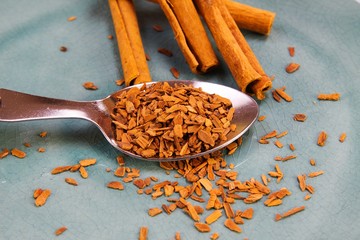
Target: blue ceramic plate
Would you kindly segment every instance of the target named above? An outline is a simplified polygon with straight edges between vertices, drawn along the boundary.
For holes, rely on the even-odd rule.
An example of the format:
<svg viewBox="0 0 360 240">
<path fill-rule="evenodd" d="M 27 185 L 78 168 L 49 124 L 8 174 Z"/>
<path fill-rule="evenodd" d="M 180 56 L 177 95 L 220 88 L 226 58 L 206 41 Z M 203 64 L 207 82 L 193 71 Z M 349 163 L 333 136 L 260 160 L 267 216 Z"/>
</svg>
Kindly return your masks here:
<svg viewBox="0 0 360 240">
<path fill-rule="evenodd" d="M 227 164 L 234 164 L 239 180 L 244 181 L 253 178 L 260 180 L 260 176 L 274 170 L 277 163 L 284 173 L 284 179 L 278 184 L 273 178 L 268 187 L 274 192 L 285 186 L 293 193 L 284 199 L 282 205 L 270 208 L 263 205 L 265 198 L 254 204 L 247 205 L 240 200 L 231 206 L 236 210 L 254 209 L 253 220 L 245 220 L 240 234 L 232 232 L 223 226 L 225 215 L 211 225 L 211 233 L 200 233 L 194 228 L 192 220 L 179 209 L 170 215 L 164 213 L 152 218 L 146 213 L 149 208 L 158 207 L 167 202 L 165 196 L 153 201 L 149 195 L 138 195 L 136 187 L 131 183 L 125 184 L 124 191 L 117 191 L 106 188 L 106 183 L 119 179 L 105 169 L 115 170 L 117 166 L 116 158 L 120 153 L 109 145 L 96 127 L 83 120 L 55 120 L 14 123 L 0 123 L 0 148 L 19 148 L 27 153 L 27 158 L 21 159 L 9 156 L 0 160 L 0 239 L 55 239 L 54 231 L 63 225 L 69 229 L 56 239 L 137 239 L 140 226 L 149 227 L 149 239 L 174 239 L 175 233 L 180 232 L 183 239 L 208 239 L 213 232 L 218 232 L 221 239 L 357 239 L 360 235 L 359 215 L 360 207 L 359 162 L 360 154 L 356 139 L 359 135 L 360 49 L 360 4 L 354 0 L 285 1 L 275 0 L 255 0 L 242 2 L 276 12 L 277 16 L 271 34 L 267 37 L 247 32 L 245 35 L 267 73 L 276 77 L 273 83 L 275 88 L 286 86 L 286 91 L 294 98 L 293 102 L 275 102 L 270 93 L 260 104 L 260 115 L 266 115 L 265 121 L 257 122 L 245 135 L 242 145 L 233 156 L 226 156 Z M 116 42 L 106 37 L 114 32 L 107 1 L 44 1 L 17 1 L 3 0 L 0 4 L 0 87 L 44 96 L 82 101 L 100 99 L 121 88 L 115 85 L 115 80 L 123 77 Z M 173 78 L 169 70 L 173 66 L 180 70 L 180 79 L 195 79 L 223 84 L 235 88 L 235 83 L 223 62 L 219 69 L 209 74 L 198 76 L 191 73 L 176 43 L 166 19 L 157 5 L 144 1 L 135 1 L 146 52 L 152 57 L 149 65 L 153 80 L 159 81 Z M 177 181 L 182 185 L 187 184 L 184 179 L 174 178 L 176 172 L 170 171 L 169 175 L 155 163 L 137 160 L 125 157 L 126 166 L 140 169 L 142 178 L 156 175 L 160 181 L 166 180 Z M 97 158 L 97 164 L 88 168 L 89 178 L 84 180 L 76 173 L 49 174 L 54 167 L 62 165 L 72 165 L 85 158 Z M 298 188 L 297 175 L 323 170 L 323 175 L 306 180 L 315 190 L 310 200 L 304 201 L 305 194 Z M 269 145 L 258 144 L 259 137 L 273 130 L 289 132 L 280 140 L 285 147 L 277 149 L 272 138 Z M 35 208 L 32 193 L 35 188 L 47 188 L 53 191 L 45 206 Z M 285 212 L 294 207 L 304 205 L 306 210 L 279 222 L 274 221 L 275 214 Z M 319 102 L 316 95 L 321 92 L 328 93 L 341 92 L 341 100 L 336 102 Z M 287 74 L 284 69 L 289 62 L 301 63 L 300 69 L 292 74 Z M 322 131 L 328 132 L 328 139 L 324 147 L 317 146 L 317 136 Z M 296 153 L 297 158 L 286 162 L 275 162 L 274 156 L 285 156 Z M 169 48 L 175 54 L 171 59 L 156 52 L 159 47 Z M 90 80 L 100 88 L 96 91 L 85 90 L 81 84 Z M 292 116 L 297 113 L 304 113 L 309 118 L 304 122 L 295 122 Z M 80 184 L 76 187 L 64 183 L 64 177 L 74 177 Z M 295 57 L 289 57 L 287 46 L 295 46 L 296 52 Z M 163 26 L 164 32 L 156 32 L 151 28 L 155 23 Z M 340 143 L 338 139 L 342 132 L 348 133 L 344 143 Z M 39 137 L 39 132 L 48 131 L 46 138 Z M 66 21 L 69 16 L 77 16 L 74 22 Z M 59 51 L 60 46 L 67 46 L 68 52 Z M 316 167 L 309 164 L 310 159 L 316 160 Z M 210 212 L 206 211 L 201 217 L 202 222 Z M 289 150 L 289 144 L 294 144 L 296 151 Z M 46 149 L 42 154 L 36 150 L 41 147 Z M 24 147 L 25 142 L 30 143 L 31 147 Z"/>
</svg>

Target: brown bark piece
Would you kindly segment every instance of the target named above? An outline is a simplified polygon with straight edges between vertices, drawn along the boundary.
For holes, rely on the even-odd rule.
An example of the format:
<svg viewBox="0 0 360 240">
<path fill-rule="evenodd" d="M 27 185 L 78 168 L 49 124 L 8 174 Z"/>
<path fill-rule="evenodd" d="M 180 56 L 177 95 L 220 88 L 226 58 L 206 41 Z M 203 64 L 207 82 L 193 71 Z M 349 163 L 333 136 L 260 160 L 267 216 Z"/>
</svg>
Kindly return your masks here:
<svg viewBox="0 0 360 240">
<path fill-rule="evenodd" d="M 137 84 L 151 81 L 151 78 L 148 66 L 146 60 L 137 19 L 133 3 L 131 0 L 109 0 L 109 4 L 115 30 L 124 76 L 126 86 L 133 84 L 131 83 Z"/>
<path fill-rule="evenodd" d="M 47 189 L 46 189 L 44 190 L 43 190 L 39 196 L 35 199 L 35 205 L 38 207 L 40 207 L 44 205 L 51 194 L 51 190 Z"/>
<path fill-rule="evenodd" d="M 172 28 L 177 42 L 192 72 L 197 73 L 201 72 L 204 73 L 218 64 L 218 61 L 199 16 L 192 1 L 188 0 L 176 1 L 178 0 L 158 0 L 157 2 L 159 3 Z"/>
</svg>

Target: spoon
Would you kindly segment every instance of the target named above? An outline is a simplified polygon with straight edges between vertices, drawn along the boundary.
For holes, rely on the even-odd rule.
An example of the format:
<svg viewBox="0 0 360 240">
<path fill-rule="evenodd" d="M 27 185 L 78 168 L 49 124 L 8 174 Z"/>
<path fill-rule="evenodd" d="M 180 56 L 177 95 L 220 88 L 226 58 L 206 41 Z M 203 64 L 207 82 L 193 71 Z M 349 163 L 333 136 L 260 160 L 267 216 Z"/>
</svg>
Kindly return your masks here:
<svg viewBox="0 0 360 240">
<path fill-rule="evenodd" d="M 54 119 L 75 118 L 88 120 L 96 125 L 101 131 L 109 143 L 125 154 L 135 158 L 151 161 L 168 161 L 181 160 L 199 157 L 221 149 L 229 144 L 241 136 L 248 130 L 258 117 L 259 109 L 258 104 L 249 96 L 239 91 L 229 87 L 217 84 L 198 81 L 180 80 L 168 81 L 169 85 L 182 84 L 191 85 L 195 88 L 200 88 L 205 92 L 212 94 L 214 93 L 227 98 L 232 102 L 235 111 L 232 123 L 236 124 L 236 130 L 227 135 L 227 141 L 220 142 L 211 149 L 200 153 L 182 156 L 174 156 L 170 158 L 162 158 L 158 157 L 146 158 L 126 150 L 122 149 L 117 145 L 112 124 L 111 114 L 116 102 L 116 96 L 122 91 L 126 91 L 132 88 L 136 87 L 140 88 L 143 84 L 127 87 L 101 100 L 89 101 L 71 101 L 31 95 L 6 89 L 0 89 L 0 121 L 9 122 L 48 119 Z M 147 85 L 156 83 L 156 82 L 147 83 Z"/>
</svg>

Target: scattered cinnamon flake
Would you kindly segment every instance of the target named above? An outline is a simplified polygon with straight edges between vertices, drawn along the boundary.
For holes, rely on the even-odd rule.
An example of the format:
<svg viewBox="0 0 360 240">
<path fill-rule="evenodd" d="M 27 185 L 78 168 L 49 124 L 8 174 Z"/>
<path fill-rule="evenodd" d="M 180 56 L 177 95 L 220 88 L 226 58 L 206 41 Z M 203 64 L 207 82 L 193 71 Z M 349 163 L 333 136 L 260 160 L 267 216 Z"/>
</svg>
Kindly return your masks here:
<svg viewBox="0 0 360 240">
<path fill-rule="evenodd" d="M 66 166 L 59 166 L 55 168 L 51 171 L 51 174 L 55 175 L 56 174 L 62 173 L 63 172 L 68 171 L 73 167 L 69 165 Z"/>
<path fill-rule="evenodd" d="M 140 189 L 146 188 L 144 187 L 146 186 L 144 180 L 140 178 L 136 179 L 133 181 L 133 183 L 134 185 Z"/>
<path fill-rule="evenodd" d="M 291 192 L 286 188 L 281 188 L 281 189 L 275 192 L 273 192 L 269 195 L 267 199 L 264 203 L 264 205 L 269 206 L 267 207 L 277 206 L 281 204 L 282 204 L 282 199 L 287 196 L 291 195 Z"/>
<path fill-rule="evenodd" d="M 164 192 L 165 196 L 169 197 L 170 196 L 174 193 L 174 189 L 176 189 L 171 185 L 168 185 L 164 186 Z"/>
<path fill-rule="evenodd" d="M 211 227 L 208 224 L 199 222 L 195 222 L 194 225 L 199 232 L 209 232 L 211 231 Z"/>
<path fill-rule="evenodd" d="M 154 176 L 150 176 L 151 181 L 156 182 L 158 182 L 158 178 Z"/>
<path fill-rule="evenodd" d="M 43 190 L 39 196 L 35 199 L 35 205 L 38 207 L 43 206 L 46 202 L 48 198 L 51 194 L 51 191 L 48 189 L 44 189 L 46 190 Z"/>
<path fill-rule="evenodd" d="M 157 32 L 163 32 L 163 30 L 162 26 L 158 24 L 155 24 L 151 27 Z"/>
<path fill-rule="evenodd" d="M 339 136 L 339 140 L 342 144 L 344 142 L 347 136 L 346 133 L 341 133 L 340 138 Z M 0 153 L 0 157 L 1 159 L 1 155 Z"/>
<path fill-rule="evenodd" d="M 116 159 L 118 164 L 120 166 L 126 165 L 125 164 L 125 162 L 123 156 L 119 155 L 119 157 L 118 155 Z"/>
<path fill-rule="evenodd" d="M 286 91 L 282 89 L 284 88 L 279 88 L 275 89 L 276 93 L 283 99 L 288 102 L 290 102 L 294 99 L 292 97 L 285 92 Z"/>
<path fill-rule="evenodd" d="M 107 187 L 112 189 L 123 190 L 124 188 L 123 184 L 120 182 L 116 181 L 112 181 L 108 183 L 107 186 Z"/>
<path fill-rule="evenodd" d="M 305 188 L 309 193 L 313 194 L 315 191 L 315 190 L 313 186 L 308 184 L 308 186 L 307 184 Z"/>
<path fill-rule="evenodd" d="M 210 237 L 211 240 L 216 240 L 220 237 L 219 233 L 215 232 L 216 233 L 213 233 Z"/>
<path fill-rule="evenodd" d="M 45 148 L 41 147 L 40 148 L 39 147 L 37 151 L 41 153 L 45 152 L 47 150 Z"/>
<path fill-rule="evenodd" d="M 234 154 L 237 149 L 237 147 L 234 148 L 228 151 L 227 155 L 230 155 Z M 230 168 L 231 168 L 231 167 L 230 166 Z"/>
<path fill-rule="evenodd" d="M 243 219 L 240 215 L 236 215 L 234 218 L 234 222 L 237 224 L 244 224 L 244 220 Z"/>
<path fill-rule="evenodd" d="M 22 158 L 21 159 L 26 157 L 26 153 L 25 152 L 20 150 L 16 148 L 13 148 L 11 151 L 11 155 L 12 155 L 18 158 Z"/>
<path fill-rule="evenodd" d="M 291 151 L 295 151 L 295 146 L 293 144 L 289 144 L 289 148 Z"/>
<path fill-rule="evenodd" d="M 294 155 L 287 155 L 289 156 L 282 157 L 280 156 L 276 156 L 274 159 L 274 160 L 279 161 L 286 161 L 294 159 L 298 156 Z"/>
<path fill-rule="evenodd" d="M 71 16 L 67 18 L 67 21 L 71 22 L 76 20 L 78 18 L 75 16 Z"/>
<path fill-rule="evenodd" d="M 171 74 L 172 72 L 173 78 L 174 76 L 177 80 L 179 78 L 180 74 L 180 73 L 175 67 L 171 67 L 170 70 Z"/>
<path fill-rule="evenodd" d="M 186 206 L 190 216 L 193 220 L 198 222 L 199 220 L 200 222 L 200 217 L 197 212 L 193 205 L 189 202 L 183 201 L 185 202 L 181 202 L 184 203 Z M 182 199 L 183 198 L 180 198 L 180 202 Z"/>
<path fill-rule="evenodd" d="M 288 131 L 284 131 L 282 132 L 277 135 L 276 134 L 276 138 L 280 138 L 287 135 L 288 133 Z"/>
<path fill-rule="evenodd" d="M 149 54 L 145 53 L 145 57 L 147 61 L 151 61 L 151 58 Z"/>
<path fill-rule="evenodd" d="M 125 167 L 121 166 L 119 167 L 114 171 L 114 175 L 118 177 L 124 177 L 125 175 Z"/>
<path fill-rule="evenodd" d="M 206 217 L 205 221 L 207 224 L 211 224 L 217 220 L 222 216 L 222 211 L 220 210 L 216 210 L 214 211 L 207 217 Z"/>
<path fill-rule="evenodd" d="M 340 95 L 341 97 L 340 93 L 332 93 L 328 94 L 320 93 L 319 95 L 318 93 L 317 99 L 320 100 L 336 101 L 340 100 Z"/>
<path fill-rule="evenodd" d="M 78 171 L 81 166 L 80 164 L 74 164 L 76 165 L 71 166 L 70 170 L 68 171 L 73 172 L 74 172 Z"/>
<path fill-rule="evenodd" d="M 67 52 L 68 48 L 67 50 L 67 47 L 63 46 L 60 46 L 59 50 L 62 52 Z"/>
<path fill-rule="evenodd" d="M 152 193 L 152 189 L 151 188 L 147 188 L 149 189 L 144 190 L 144 192 L 146 195 L 150 195 Z"/>
<path fill-rule="evenodd" d="M 300 64 L 292 62 L 293 63 L 288 64 L 285 69 L 287 73 L 293 73 L 299 69 L 300 65 Z"/>
<path fill-rule="evenodd" d="M 229 218 L 234 218 L 235 214 L 233 208 L 231 206 L 232 202 L 228 201 L 229 197 L 226 199 L 224 200 L 226 200 L 223 204 L 223 209 L 224 207 L 226 217 Z M 230 199 L 234 199 L 232 198 L 230 198 Z"/>
<path fill-rule="evenodd" d="M 226 219 L 224 223 L 225 226 L 229 229 L 235 232 L 241 233 L 242 231 L 240 227 L 232 220 L 230 219 Z"/>
<path fill-rule="evenodd" d="M 65 182 L 71 185 L 78 186 L 78 185 L 77 181 L 73 178 L 65 178 Z"/>
<path fill-rule="evenodd" d="M 269 171 L 268 174 L 270 177 L 277 178 L 281 177 L 281 174 L 277 172 L 271 171 Z"/>
<path fill-rule="evenodd" d="M 311 178 L 316 177 L 320 175 L 324 174 L 324 171 L 321 170 L 321 171 L 312 172 L 308 174 L 308 178 L 309 177 Z"/>
<path fill-rule="evenodd" d="M 314 159 L 310 159 L 310 161 L 309 161 L 311 166 L 315 166 L 316 164 L 315 160 Z"/>
<path fill-rule="evenodd" d="M 283 156 L 282 161 L 286 161 L 297 158 L 297 156 L 295 155 L 289 155 L 284 157 Z"/>
<path fill-rule="evenodd" d="M 148 215 L 152 217 L 153 217 L 163 212 L 162 211 L 160 208 L 155 208 L 157 207 L 153 208 L 150 208 L 148 211 Z"/>
<path fill-rule="evenodd" d="M 154 192 L 151 194 L 153 200 L 154 200 L 163 195 L 165 193 L 162 191 L 158 190 Z"/>
<path fill-rule="evenodd" d="M 298 175 L 297 177 L 299 184 L 299 188 L 300 186 L 301 191 L 305 191 L 306 189 L 306 176 L 304 175 Z"/>
<path fill-rule="evenodd" d="M 268 181 L 266 176 L 263 174 L 262 173 L 261 178 L 262 180 L 264 185 L 267 186 L 268 185 Z"/>
<path fill-rule="evenodd" d="M 318 136 L 317 145 L 322 146 L 324 146 L 327 139 L 327 133 L 325 131 L 321 131 L 319 135 Z"/>
<path fill-rule="evenodd" d="M 162 204 L 162 208 L 168 215 L 171 214 L 172 211 L 171 210 L 169 206 L 165 204 Z M 177 204 L 173 205 L 176 206 L 176 205 Z"/>
<path fill-rule="evenodd" d="M 92 82 L 85 82 L 84 84 L 83 82 L 83 87 L 88 90 L 96 90 L 99 88 Z"/>
<path fill-rule="evenodd" d="M 276 214 L 275 221 L 278 221 L 283 219 L 284 218 L 288 217 L 297 213 L 304 210 L 305 208 L 305 206 L 299 206 L 301 207 L 297 207 L 293 208 L 286 212 L 282 214 Z"/>
<path fill-rule="evenodd" d="M 173 55 L 172 51 L 169 50 L 165 48 L 160 48 L 159 47 L 158 52 L 166 56 L 170 57 L 174 56 Z"/>
<path fill-rule="evenodd" d="M 240 215 L 242 218 L 251 219 L 252 219 L 254 211 L 253 208 L 247 208 L 247 209 L 243 211 Z"/>
<path fill-rule="evenodd" d="M 282 200 L 278 198 L 270 198 L 272 199 L 268 199 L 264 202 L 264 206 L 265 205 L 268 207 L 278 206 L 278 205 L 282 204 Z"/>
<path fill-rule="evenodd" d="M 90 158 L 88 159 L 84 159 L 79 161 L 79 164 L 84 167 L 91 166 L 89 165 L 94 165 L 96 163 L 96 159 L 94 158 Z"/>
<path fill-rule="evenodd" d="M 65 232 L 67 229 L 67 227 L 63 226 L 59 228 L 55 231 L 55 235 L 58 236 Z"/>
<path fill-rule="evenodd" d="M 261 139 L 267 139 L 271 138 L 276 137 L 277 133 L 277 132 L 278 131 L 274 130 L 270 132 L 261 137 Z"/>
<path fill-rule="evenodd" d="M 278 183 L 282 180 L 283 176 L 283 173 L 277 163 L 275 166 L 275 172 L 273 171 L 268 172 L 268 175 L 272 177 L 277 178 L 277 183 Z"/>
<path fill-rule="evenodd" d="M 23 145 L 26 147 L 31 147 L 31 144 L 27 142 L 26 141 Z"/>
<path fill-rule="evenodd" d="M 282 148 L 283 146 L 283 144 L 278 140 L 277 139 L 274 143 L 278 148 Z"/>
<path fill-rule="evenodd" d="M 181 237 L 180 232 L 176 232 L 175 236 L 175 240 L 181 240 Z"/>
<path fill-rule="evenodd" d="M 266 118 L 266 116 L 264 115 L 262 115 L 258 117 L 258 121 L 260 122 L 265 120 Z"/>
<path fill-rule="evenodd" d="M 139 234 L 139 238 L 137 239 L 142 240 L 147 240 L 148 238 L 147 239 L 148 235 L 148 228 L 146 226 L 142 226 L 140 229 Z"/>
<path fill-rule="evenodd" d="M 193 194 L 194 195 L 192 195 L 189 197 L 195 201 L 200 202 L 202 203 L 205 202 L 205 199 L 200 197 Z"/>
<path fill-rule="evenodd" d="M 111 34 L 106 37 L 110 40 L 112 40 L 114 38 L 113 35 L 111 35 Z"/>
<path fill-rule="evenodd" d="M 128 177 L 124 177 L 123 180 L 122 178 L 123 182 L 128 183 L 133 181 L 133 177 L 126 176 Z"/>
<path fill-rule="evenodd" d="M 45 138 L 47 135 L 48 134 L 47 131 L 44 131 L 39 134 L 39 135 L 41 138 Z"/>
<path fill-rule="evenodd" d="M 274 90 L 273 89 L 272 94 L 273 99 L 277 101 L 277 102 L 281 102 L 281 98 L 279 94 Z"/>
<path fill-rule="evenodd" d="M 212 189 L 212 184 L 207 178 L 203 178 L 199 180 L 199 182 L 206 190 L 210 192 Z"/>
<path fill-rule="evenodd" d="M 265 139 L 260 139 L 257 141 L 261 144 L 269 144 L 269 141 Z"/>
<path fill-rule="evenodd" d="M 34 190 L 33 194 L 33 198 L 36 199 L 43 191 L 43 189 L 39 188 L 38 188 Z"/>
<path fill-rule="evenodd" d="M 289 46 L 288 49 L 289 54 L 292 58 L 295 54 L 295 47 Z"/>
<path fill-rule="evenodd" d="M 294 115 L 293 118 L 294 120 L 300 122 L 304 122 L 307 118 L 308 117 L 304 114 L 302 113 L 298 113 Z"/>
<path fill-rule="evenodd" d="M 9 155 L 10 151 L 6 148 L 2 148 L 4 149 L 0 152 L 0 159 L 4 158 Z"/>
<path fill-rule="evenodd" d="M 86 170 L 83 166 L 80 165 L 79 172 L 80 172 L 80 176 L 85 179 L 88 178 L 88 174 Z"/>
<path fill-rule="evenodd" d="M 306 196 L 305 194 L 304 200 L 309 200 L 311 197 L 311 195 L 307 194 Z"/>
</svg>

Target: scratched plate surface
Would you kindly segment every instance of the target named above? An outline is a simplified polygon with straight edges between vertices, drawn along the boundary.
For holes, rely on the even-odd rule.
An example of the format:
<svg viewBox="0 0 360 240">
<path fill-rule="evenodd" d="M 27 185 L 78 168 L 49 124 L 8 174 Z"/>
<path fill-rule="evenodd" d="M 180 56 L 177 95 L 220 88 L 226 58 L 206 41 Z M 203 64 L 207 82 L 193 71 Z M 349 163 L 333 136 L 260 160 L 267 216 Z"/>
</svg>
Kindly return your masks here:
<svg viewBox="0 0 360 240">
<path fill-rule="evenodd" d="M 243 144 L 234 155 L 225 157 L 228 163 L 233 163 L 241 181 L 253 178 L 260 179 L 260 175 L 272 171 L 277 163 L 284 172 L 284 180 L 277 184 L 273 179 L 268 186 L 274 191 L 286 186 L 293 194 L 285 199 L 281 206 L 270 208 L 264 207 L 263 200 L 250 206 L 238 201 L 232 208 L 243 210 L 252 206 L 255 211 L 253 219 L 246 221 L 241 234 L 231 232 L 223 226 L 224 216 L 217 222 L 211 225 L 211 233 L 199 233 L 193 226 L 193 221 L 179 209 L 170 215 L 164 214 L 152 218 L 147 215 L 149 207 L 159 207 L 167 201 L 163 196 L 155 201 L 146 195 L 138 195 L 133 184 L 125 184 L 125 190 L 117 191 L 106 188 L 106 183 L 118 179 L 111 173 L 105 172 L 105 168 L 117 168 L 116 157 L 119 153 L 108 144 L 96 127 L 83 120 L 59 120 L 12 123 L 0 123 L 0 148 L 19 148 L 27 153 L 25 160 L 9 156 L 0 160 L 0 239 L 54 239 L 54 230 L 61 226 L 67 226 L 68 230 L 56 239 L 137 239 L 140 226 L 149 226 L 149 239 L 173 239 L 178 230 L 183 239 L 209 239 L 212 232 L 218 232 L 222 239 L 360 239 L 359 213 L 360 209 L 359 161 L 360 155 L 357 139 L 360 132 L 359 122 L 360 62 L 360 4 L 354 0 L 285 1 L 277 0 L 246 0 L 245 3 L 276 12 L 277 16 L 270 37 L 265 37 L 246 31 L 245 35 L 267 73 L 275 76 L 274 87 L 287 86 L 287 91 L 295 100 L 290 103 L 276 103 L 270 95 L 260 105 L 260 115 L 267 115 L 266 121 L 256 123 L 245 135 Z M 0 4 L 0 87 L 44 96 L 76 100 L 89 100 L 100 99 L 121 88 L 113 82 L 123 76 L 115 40 L 109 40 L 107 36 L 114 33 L 107 1 L 47 1 L 3 0 Z M 169 69 L 174 66 L 179 70 L 181 79 L 196 79 L 237 87 L 224 63 L 214 72 L 199 77 L 191 73 L 180 52 L 168 23 L 157 5 L 143 1 L 135 1 L 146 52 L 152 57 L 149 65 L 154 81 L 173 79 Z M 141 177 L 156 176 L 161 180 L 176 180 L 184 186 L 184 180 L 174 178 L 175 171 L 168 175 L 154 163 L 125 158 L 127 166 L 140 169 Z M 85 180 L 76 173 L 50 174 L 51 169 L 57 166 L 74 164 L 84 158 L 97 158 L 98 164 L 88 168 L 89 178 Z M 299 190 L 296 176 L 300 174 L 323 170 L 325 174 L 307 181 L 316 189 L 310 200 L 304 201 L 305 193 Z M 276 148 L 271 140 L 269 145 L 260 145 L 257 141 L 264 134 L 275 129 L 280 132 L 288 130 L 289 134 L 281 139 L 285 146 L 281 149 Z M 38 187 L 52 189 L 52 194 L 45 206 L 38 208 L 34 206 L 32 191 Z M 302 205 L 306 206 L 305 211 L 279 222 L 274 221 L 274 215 Z M 315 99 L 319 92 L 336 92 L 341 92 L 341 100 L 337 102 L 320 102 Z M 273 157 L 293 154 L 288 148 L 289 143 L 294 143 L 297 158 L 288 162 L 275 162 Z M 316 145 L 317 134 L 323 130 L 329 133 L 329 138 L 324 148 Z M 296 73 L 289 75 L 283 69 L 290 61 L 300 63 L 301 67 Z M 174 51 L 174 57 L 170 58 L 156 53 L 160 46 Z M 91 80 L 100 88 L 96 91 L 85 90 L 81 84 Z M 309 117 L 303 124 L 292 119 L 294 113 L 305 113 Z M 64 182 L 64 177 L 72 177 L 78 180 L 79 186 L 70 186 Z M 287 52 L 287 46 L 295 46 L 296 54 L 292 59 Z M 349 136 L 343 144 L 338 141 L 338 136 L 345 131 Z M 150 27 L 155 24 L 163 25 L 164 32 L 158 33 Z M 41 131 L 47 131 L 49 135 L 45 139 L 37 136 Z M 68 16 L 77 16 L 77 21 L 67 22 Z M 310 158 L 316 159 L 316 166 L 309 166 Z M 67 46 L 68 52 L 59 51 L 59 46 Z M 38 147 L 45 147 L 46 153 L 37 152 Z M 23 146 L 24 141 L 32 145 L 28 148 Z"/>
</svg>

